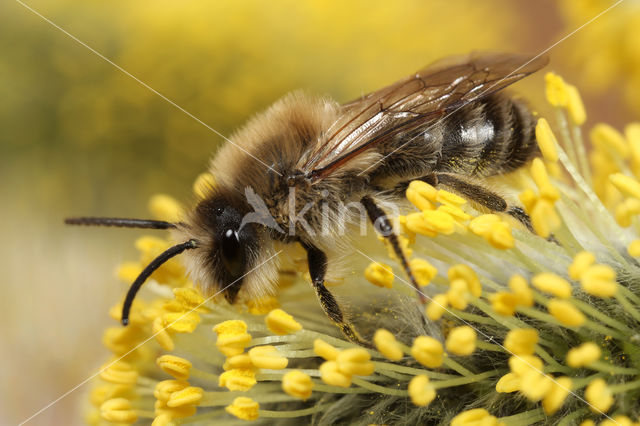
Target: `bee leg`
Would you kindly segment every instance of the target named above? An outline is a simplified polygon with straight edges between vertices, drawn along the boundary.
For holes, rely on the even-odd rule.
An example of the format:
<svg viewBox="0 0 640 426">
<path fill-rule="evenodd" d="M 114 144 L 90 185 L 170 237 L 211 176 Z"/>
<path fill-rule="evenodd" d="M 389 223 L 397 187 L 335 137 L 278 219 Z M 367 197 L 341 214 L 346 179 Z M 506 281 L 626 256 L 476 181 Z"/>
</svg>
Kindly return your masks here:
<svg viewBox="0 0 640 426">
<path fill-rule="evenodd" d="M 426 304 L 426 297 L 422 292 L 410 268 L 406 257 L 401 247 L 397 236 L 394 232 L 391 222 L 383 210 L 377 205 L 373 199 L 368 196 L 361 198 L 361 202 L 365 208 L 369 217 L 369 218 L 377 232 L 381 234 L 391 245 L 396 255 L 401 262 L 402 266 L 415 289 L 422 303 Z"/>
<path fill-rule="evenodd" d="M 332 293 L 325 287 L 324 281 L 327 265 L 327 258 L 324 252 L 312 245 L 303 244 L 307 252 L 309 272 L 312 280 L 312 283 L 324 312 L 329 318 L 335 324 L 340 328 L 343 334 L 352 342 L 365 347 L 372 348 L 371 344 L 363 340 L 352 324 L 345 318 L 340 307 Z"/>
<path fill-rule="evenodd" d="M 468 182 L 453 175 L 448 173 L 437 173 L 435 176 L 437 184 L 441 184 L 449 187 L 464 197 L 477 203 L 485 207 L 494 212 L 501 212 L 509 214 L 524 225 L 529 231 L 534 232 L 530 217 L 522 208 L 515 206 L 511 206 L 500 196 L 480 185 Z"/>
</svg>

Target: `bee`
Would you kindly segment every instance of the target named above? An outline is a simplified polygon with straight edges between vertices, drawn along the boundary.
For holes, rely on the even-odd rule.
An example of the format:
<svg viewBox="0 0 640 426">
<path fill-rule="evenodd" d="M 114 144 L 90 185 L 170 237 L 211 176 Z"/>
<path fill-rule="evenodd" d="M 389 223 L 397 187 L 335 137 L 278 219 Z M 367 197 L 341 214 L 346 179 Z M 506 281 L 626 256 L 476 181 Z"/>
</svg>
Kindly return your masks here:
<svg viewBox="0 0 640 426">
<path fill-rule="evenodd" d="M 148 265 L 130 287 L 123 306 L 122 323 L 127 325 L 131 305 L 139 288 L 156 269 L 172 257 L 184 252 L 189 273 L 208 295 L 223 293 L 229 304 L 275 292 L 280 260 L 274 254 L 277 244 L 298 244 L 304 248 L 312 285 L 325 313 L 351 341 L 368 346 L 345 315 L 336 299 L 324 284 L 333 259 L 354 250 L 350 240 L 338 234 L 338 222 L 354 219 L 340 211 L 347 205 L 357 205 L 393 249 L 412 284 L 418 289 L 388 212 L 390 207 L 405 205 L 405 190 L 412 180 L 422 180 L 437 187 L 444 186 L 490 211 L 510 214 L 531 229 L 529 217 L 520 207 L 510 204 L 483 182 L 485 178 L 517 170 L 539 154 L 535 138 L 535 121 L 532 113 L 524 102 L 504 93 L 502 89 L 540 69 L 549 62 L 546 57 L 499 53 L 475 53 L 469 55 L 441 60 L 389 86 L 342 105 L 332 99 L 295 92 L 282 98 L 235 133 L 212 159 L 210 169 L 216 183 L 180 223 L 150 220 L 84 217 L 66 219 L 67 224 L 171 229 L 179 243 L 165 251 Z"/>
</svg>

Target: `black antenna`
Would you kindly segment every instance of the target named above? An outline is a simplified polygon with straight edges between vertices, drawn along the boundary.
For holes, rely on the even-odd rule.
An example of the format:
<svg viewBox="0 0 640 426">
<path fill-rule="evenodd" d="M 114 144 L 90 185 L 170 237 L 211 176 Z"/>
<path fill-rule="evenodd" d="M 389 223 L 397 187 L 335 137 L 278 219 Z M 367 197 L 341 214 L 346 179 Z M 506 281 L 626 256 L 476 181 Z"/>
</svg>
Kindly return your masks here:
<svg viewBox="0 0 640 426">
<path fill-rule="evenodd" d="M 65 224 L 72 225 L 97 226 L 118 227 L 152 229 L 165 229 L 176 228 L 175 224 L 169 222 L 156 220 L 137 219 L 117 218 L 95 217 L 78 217 L 74 218 L 68 218 L 64 220 Z"/>
<path fill-rule="evenodd" d="M 171 247 L 162 253 L 151 262 L 145 268 L 135 280 L 129 289 L 123 305 L 121 320 L 122 325 L 126 326 L 129 322 L 129 315 L 132 303 L 137 293 L 143 284 L 150 275 L 163 264 L 173 257 L 189 249 L 193 249 L 197 247 L 197 241 L 192 239 L 182 243 Z"/>
</svg>

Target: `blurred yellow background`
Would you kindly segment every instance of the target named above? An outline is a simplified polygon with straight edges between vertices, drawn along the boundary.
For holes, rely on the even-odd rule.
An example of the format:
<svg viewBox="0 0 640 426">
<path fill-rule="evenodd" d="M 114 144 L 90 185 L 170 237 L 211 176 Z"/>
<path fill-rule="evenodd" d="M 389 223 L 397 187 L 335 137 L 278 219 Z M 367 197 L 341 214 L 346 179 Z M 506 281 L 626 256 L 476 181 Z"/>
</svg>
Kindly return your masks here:
<svg viewBox="0 0 640 426">
<path fill-rule="evenodd" d="M 302 88 L 346 101 L 390 83 L 443 56 L 481 50 L 541 52 L 615 3 L 613 1 L 558 1 L 456 0 L 445 2 L 403 1 L 212 1 L 25 1 L 9 1 L 0 3 L 0 193 L 3 242 L 0 257 L 5 272 L 0 291 L 2 363 L 0 369 L 0 425 L 24 421 L 96 372 L 108 352 L 101 347 L 101 333 L 111 321 L 106 310 L 121 299 L 127 284 L 117 282 L 113 272 L 118 263 L 136 257 L 132 243 L 139 231 L 64 227 L 61 220 L 68 215 L 147 217 L 147 199 L 161 191 L 189 203 L 192 179 L 205 170 L 210 155 L 223 139 L 28 9 L 27 5 L 224 135 L 228 135 L 247 118 L 292 89 Z M 591 119 L 620 125 L 640 115 L 640 1 L 626 0 L 550 51 L 552 67 L 578 86 L 585 98 Z M 29 424 L 81 424 L 86 387 L 81 386 L 34 418 Z M 542 73 L 515 88 L 536 104 L 542 104 Z"/>
</svg>

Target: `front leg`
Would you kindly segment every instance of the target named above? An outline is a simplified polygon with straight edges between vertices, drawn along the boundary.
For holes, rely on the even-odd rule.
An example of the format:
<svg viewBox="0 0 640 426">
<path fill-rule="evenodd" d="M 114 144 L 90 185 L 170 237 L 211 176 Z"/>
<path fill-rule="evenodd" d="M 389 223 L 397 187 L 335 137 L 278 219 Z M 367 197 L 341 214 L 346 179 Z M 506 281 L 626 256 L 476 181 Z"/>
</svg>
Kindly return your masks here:
<svg viewBox="0 0 640 426">
<path fill-rule="evenodd" d="M 341 309 L 335 298 L 329 290 L 325 287 L 324 282 L 327 266 L 327 257 L 325 253 L 313 245 L 303 244 L 307 252 L 309 272 L 311 277 L 312 283 L 324 312 L 334 324 L 338 326 L 346 337 L 351 341 L 365 347 L 371 348 L 372 345 L 363 340 L 350 322 L 345 319 Z"/>
</svg>

